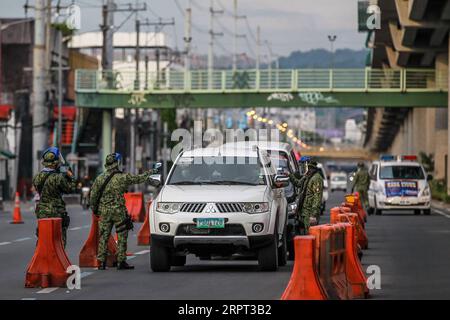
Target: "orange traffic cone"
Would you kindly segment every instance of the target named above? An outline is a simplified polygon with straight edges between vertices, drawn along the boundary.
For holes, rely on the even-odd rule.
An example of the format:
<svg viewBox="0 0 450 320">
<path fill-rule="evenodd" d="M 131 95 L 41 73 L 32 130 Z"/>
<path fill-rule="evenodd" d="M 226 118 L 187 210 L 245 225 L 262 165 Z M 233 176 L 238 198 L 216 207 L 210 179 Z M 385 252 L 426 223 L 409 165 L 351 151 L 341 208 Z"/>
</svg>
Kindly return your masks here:
<svg viewBox="0 0 450 320">
<path fill-rule="evenodd" d="M 13 213 L 13 221 L 9 222 L 12 224 L 22 224 L 25 222 L 22 220 L 20 208 L 19 192 L 16 192 L 15 197 L 15 205 Z"/>
</svg>

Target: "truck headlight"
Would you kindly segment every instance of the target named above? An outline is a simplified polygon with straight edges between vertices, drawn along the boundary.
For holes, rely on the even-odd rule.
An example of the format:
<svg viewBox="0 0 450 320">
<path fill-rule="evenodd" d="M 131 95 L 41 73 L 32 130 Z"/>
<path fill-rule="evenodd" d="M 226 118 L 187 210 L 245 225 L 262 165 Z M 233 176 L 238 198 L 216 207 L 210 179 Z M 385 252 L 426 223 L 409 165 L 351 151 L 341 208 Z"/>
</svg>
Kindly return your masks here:
<svg viewBox="0 0 450 320">
<path fill-rule="evenodd" d="M 431 194 L 429 186 L 426 186 L 422 193 L 422 196 L 427 197 L 429 197 Z"/>
<path fill-rule="evenodd" d="M 249 214 L 255 214 L 268 212 L 270 208 L 269 203 L 265 202 L 261 202 L 263 203 L 243 203 L 243 211 Z"/>
<path fill-rule="evenodd" d="M 158 202 L 156 206 L 156 211 L 162 213 L 169 214 L 173 214 L 179 212 L 180 209 L 182 204 L 180 203 L 162 202 Z"/>
</svg>

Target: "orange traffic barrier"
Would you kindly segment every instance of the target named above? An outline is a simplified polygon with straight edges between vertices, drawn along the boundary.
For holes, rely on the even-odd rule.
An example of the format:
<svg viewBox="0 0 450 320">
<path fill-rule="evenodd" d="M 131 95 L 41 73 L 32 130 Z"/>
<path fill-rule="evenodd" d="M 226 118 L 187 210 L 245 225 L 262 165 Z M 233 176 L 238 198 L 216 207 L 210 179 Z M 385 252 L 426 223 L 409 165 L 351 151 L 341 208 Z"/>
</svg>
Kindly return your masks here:
<svg viewBox="0 0 450 320">
<path fill-rule="evenodd" d="M 149 201 L 146 206 L 146 214 L 144 222 L 141 227 L 138 233 L 137 238 L 137 245 L 150 245 L 151 241 L 149 219 L 150 221 L 149 214 L 150 214 L 149 210 L 152 202 L 150 201 Z"/>
<path fill-rule="evenodd" d="M 144 222 L 145 218 L 145 211 L 144 196 L 142 192 L 137 192 L 135 193 L 125 193 L 125 199 L 127 210 L 131 217 L 134 222 Z"/>
<path fill-rule="evenodd" d="M 362 227 L 361 222 L 360 216 L 357 214 L 350 216 L 351 222 L 355 225 L 356 229 L 357 237 L 357 242 L 359 246 L 363 249 L 368 249 L 368 239 L 367 234 L 364 228 Z"/>
<path fill-rule="evenodd" d="M 363 207 L 360 201 L 359 195 L 356 191 L 356 193 L 347 195 L 345 197 L 345 201 L 343 206 L 349 207 L 350 208 L 352 212 L 357 213 L 359 217 L 361 226 L 365 229 L 365 221 L 367 220 L 367 216 Z"/>
<path fill-rule="evenodd" d="M 357 243 L 356 246 L 358 257 L 362 257 L 361 245 L 358 241 L 358 235 L 362 237 L 363 237 L 363 241 L 359 241 L 364 244 L 366 244 L 366 243 L 363 230 L 358 230 L 360 229 L 359 222 L 359 218 L 357 214 L 355 213 L 350 213 L 351 209 L 347 207 L 335 207 L 331 209 L 330 210 L 330 222 L 331 224 L 335 224 L 343 222 L 347 222 L 347 220 L 354 225 L 357 230 L 355 233 L 356 235 L 356 239 Z M 346 214 L 350 216 L 346 221 L 342 221 L 340 217 L 341 214 Z M 350 218 L 351 216 L 351 220 L 350 222 Z"/>
<path fill-rule="evenodd" d="M 293 270 L 290 280 L 280 300 L 324 300 L 328 299 L 327 294 L 321 283 L 317 270 L 315 251 L 316 245 L 314 236 L 298 236 L 294 238 L 295 260 Z"/>
<path fill-rule="evenodd" d="M 98 226 L 100 218 L 99 218 L 94 214 L 92 214 L 92 222 L 90 231 L 89 235 L 80 252 L 79 257 L 79 267 L 98 267 L 99 263 L 97 259 L 98 252 L 99 234 L 99 226 Z M 117 262 L 117 244 L 111 236 L 108 242 L 108 254 L 106 262 L 108 267 L 116 266 Z"/>
<path fill-rule="evenodd" d="M 46 218 L 38 220 L 38 225 L 39 233 L 37 245 L 33 256 L 27 268 L 25 283 L 25 287 L 30 288 L 40 287 L 44 288 L 51 287 L 65 287 L 68 276 L 67 269 L 71 264 L 64 250 L 62 239 L 62 218 Z"/>
<path fill-rule="evenodd" d="M 339 224 L 334 225 L 330 224 L 311 227 L 309 231 L 311 235 L 315 236 L 316 240 L 316 263 L 318 266 L 318 272 L 323 286 L 327 292 L 330 299 L 338 299 L 342 300 L 350 298 L 349 291 L 349 285 L 345 273 L 346 265 L 345 232 L 345 227 Z"/>
<path fill-rule="evenodd" d="M 356 216 L 356 214 L 352 213 L 350 214 L 340 214 L 339 217 L 340 220 L 346 229 L 346 275 L 349 283 L 351 287 L 352 298 L 368 298 L 369 294 L 369 290 L 367 287 L 367 280 L 365 275 L 361 264 L 357 256 L 356 230 L 356 226 L 351 223 L 350 215 Z"/>
<path fill-rule="evenodd" d="M 355 198 L 355 202 L 360 213 L 365 223 L 366 221 L 367 223 L 367 213 L 364 208 L 362 204 L 360 194 L 357 192 L 354 193 Z"/>
<path fill-rule="evenodd" d="M 20 206 L 19 192 L 16 192 L 15 197 L 15 204 L 13 214 L 13 221 L 9 222 L 12 224 L 23 224 L 24 222 L 22 219 L 21 213 Z"/>
</svg>

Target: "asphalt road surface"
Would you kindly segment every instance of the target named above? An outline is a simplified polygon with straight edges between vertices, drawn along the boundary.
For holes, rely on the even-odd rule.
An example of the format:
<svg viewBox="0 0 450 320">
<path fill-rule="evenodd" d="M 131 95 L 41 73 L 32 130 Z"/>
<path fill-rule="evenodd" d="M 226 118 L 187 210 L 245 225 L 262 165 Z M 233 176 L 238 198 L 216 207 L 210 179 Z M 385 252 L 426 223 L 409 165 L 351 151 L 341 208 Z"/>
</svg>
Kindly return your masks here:
<svg viewBox="0 0 450 320">
<path fill-rule="evenodd" d="M 104 271 L 100 271 L 90 268 L 83 268 L 81 290 L 68 291 L 64 288 L 31 289 L 24 288 L 25 271 L 34 251 L 36 240 L 34 233 L 36 222 L 31 210 L 31 203 L 22 204 L 22 215 L 25 223 L 21 225 L 10 225 L 11 213 L 8 209 L 0 213 L 0 299 L 179 299 L 279 299 L 289 280 L 292 267 L 292 262 L 273 273 L 259 272 L 256 261 L 201 261 L 189 255 L 186 267 L 174 267 L 170 273 L 152 273 L 149 267 L 149 247 L 136 246 L 136 233 L 141 224 L 135 224 L 135 230 L 129 237 L 130 262 L 136 266 L 136 270 L 126 271 L 118 271 L 114 268 Z M 414 216 L 412 212 L 397 212 L 387 213 L 381 216 L 370 216 L 366 226 L 369 239 L 369 250 L 364 251 L 363 266 L 376 265 L 381 268 L 381 290 L 371 290 L 371 299 L 450 299 L 450 213 L 433 211 L 431 216 Z M 88 234 L 91 221 L 90 213 L 75 205 L 69 205 L 68 210 L 72 220 L 68 235 L 68 256 L 73 264 L 77 264 L 79 252 Z M 328 207 L 334 206 L 342 201 L 344 193 L 336 192 L 330 195 Z M 329 218 L 325 216 L 322 222 L 327 222 Z"/>
</svg>

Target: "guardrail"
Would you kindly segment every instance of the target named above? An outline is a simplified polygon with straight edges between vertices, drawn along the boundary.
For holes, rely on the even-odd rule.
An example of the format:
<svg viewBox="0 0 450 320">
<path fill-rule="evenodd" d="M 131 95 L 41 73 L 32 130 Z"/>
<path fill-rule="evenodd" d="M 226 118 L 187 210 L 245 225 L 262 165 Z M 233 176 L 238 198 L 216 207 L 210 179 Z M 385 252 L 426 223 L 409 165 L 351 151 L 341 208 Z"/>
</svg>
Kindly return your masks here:
<svg viewBox="0 0 450 320">
<path fill-rule="evenodd" d="M 448 90 L 448 73 L 430 69 L 377 69 L 365 68 L 363 69 L 299 69 L 229 70 L 196 70 L 188 71 L 166 70 L 159 72 L 137 72 L 130 70 L 76 70 L 76 92 L 85 92 L 111 91 L 120 92 L 143 91 L 166 93 L 180 93 L 187 92 L 198 93 L 231 92 L 280 92 L 313 91 L 330 92 L 334 91 L 348 92 L 387 91 L 398 92 L 415 91 L 420 92 Z"/>
</svg>

